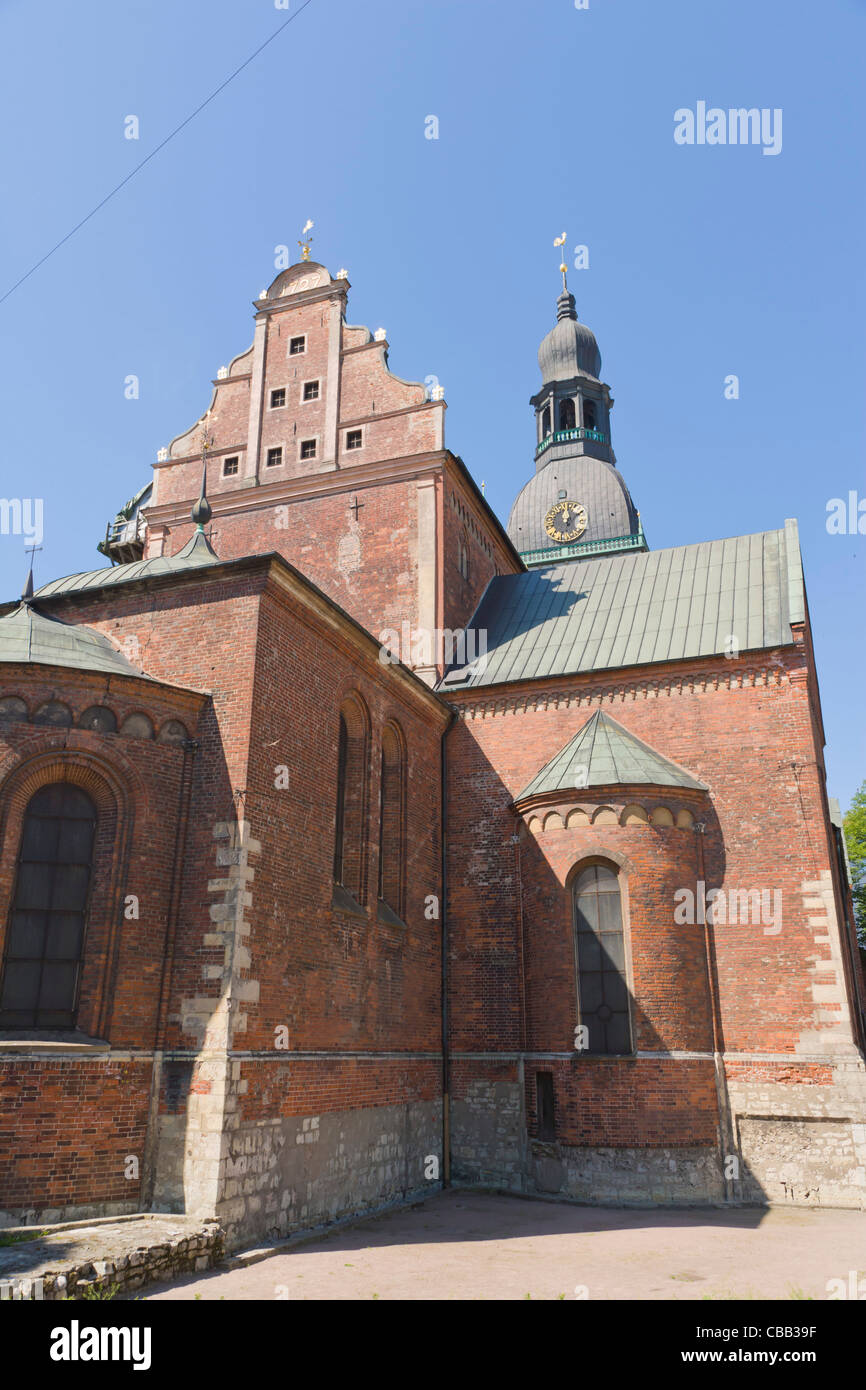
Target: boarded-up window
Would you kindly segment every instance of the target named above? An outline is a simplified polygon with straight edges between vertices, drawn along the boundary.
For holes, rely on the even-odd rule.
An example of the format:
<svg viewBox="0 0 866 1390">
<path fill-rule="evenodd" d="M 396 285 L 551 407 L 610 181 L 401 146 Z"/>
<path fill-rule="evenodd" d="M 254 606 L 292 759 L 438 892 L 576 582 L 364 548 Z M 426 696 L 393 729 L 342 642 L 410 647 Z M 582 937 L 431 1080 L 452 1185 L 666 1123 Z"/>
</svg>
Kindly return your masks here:
<svg viewBox="0 0 866 1390">
<path fill-rule="evenodd" d="M 579 1022 L 588 1029 L 586 1051 L 593 1053 L 622 1054 L 632 1051 L 628 990 L 626 974 L 620 886 L 617 874 L 607 865 L 593 864 L 584 869 L 573 882 Z"/>
<path fill-rule="evenodd" d="M 539 1140 L 555 1140 L 555 1118 L 553 1077 L 552 1072 L 536 1072 L 536 1098 L 537 1132 Z"/>
<path fill-rule="evenodd" d="M 12 911 L 7 934 L 0 999 L 0 1026 L 64 1028 L 74 1027 L 97 812 L 90 798 L 79 788 L 65 782 L 42 787 L 30 800 L 24 818 Z"/>
</svg>

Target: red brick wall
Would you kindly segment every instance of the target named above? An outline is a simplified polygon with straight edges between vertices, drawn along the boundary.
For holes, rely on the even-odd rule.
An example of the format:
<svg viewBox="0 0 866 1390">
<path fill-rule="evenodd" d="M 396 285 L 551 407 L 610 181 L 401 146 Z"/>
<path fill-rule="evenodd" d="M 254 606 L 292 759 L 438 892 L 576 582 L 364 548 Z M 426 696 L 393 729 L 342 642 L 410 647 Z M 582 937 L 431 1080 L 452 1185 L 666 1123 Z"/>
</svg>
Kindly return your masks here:
<svg viewBox="0 0 866 1390">
<path fill-rule="evenodd" d="M 288 1025 L 292 1049 L 329 1047 L 439 1049 L 439 921 L 424 916 L 426 895 L 441 896 L 439 841 L 439 734 L 445 715 L 432 717 L 421 703 L 402 697 L 389 669 L 370 659 L 362 665 L 339 647 L 327 647 L 289 599 L 269 593 L 262 604 L 252 718 L 255 731 L 247 782 L 246 812 L 261 845 L 247 918 L 252 923 L 250 976 L 260 980 L 260 1004 L 251 1007 L 245 1047 L 273 1047 L 275 1027 Z M 362 916 L 333 910 L 332 893 L 339 707 L 348 698 L 364 706 L 369 727 L 366 774 Z M 401 728 L 406 749 L 406 919 L 403 927 L 377 916 L 379 784 L 383 727 L 391 720 Z M 288 767 L 288 788 L 274 787 L 280 765 Z"/>
<path fill-rule="evenodd" d="M 529 1134 L 538 1137 L 536 1073 L 545 1070 L 553 1073 L 556 1137 L 562 1144 L 591 1147 L 664 1147 L 713 1146 L 716 1142 L 718 1118 L 713 1062 L 697 1060 L 609 1060 L 584 1058 L 580 1062 L 531 1060 L 526 1066 L 526 1100 Z"/>
<path fill-rule="evenodd" d="M 716 925 L 713 933 L 721 1017 L 721 1045 L 729 1051 L 796 1052 L 802 1036 L 835 1026 L 812 997 L 814 959 L 830 949 L 816 944 L 801 886 L 829 868 L 808 684 L 801 654 L 789 648 L 756 660 L 702 662 L 701 667 L 643 669 L 605 688 L 596 677 L 570 677 L 541 690 L 538 684 L 466 695 L 467 716 L 449 736 L 449 928 L 452 950 L 451 1045 L 458 1051 L 514 1049 L 521 1047 L 520 906 L 523 911 L 528 1047 L 565 1051 L 576 1019 L 570 896 L 564 886 L 567 873 L 584 855 L 614 851 L 626 861 L 637 1048 L 709 1051 L 712 1046 L 701 925 L 674 925 L 674 891 L 696 887 L 698 838 L 694 831 L 647 826 L 559 829 L 520 841 L 520 874 L 513 839 L 519 825 L 508 805 L 600 706 L 628 729 L 708 784 L 703 879 L 709 887 L 781 889 L 783 917 L 779 934 L 765 934 L 761 924 Z M 649 1116 L 669 1081 L 668 1105 L 680 1144 L 704 1141 L 677 1117 L 682 1103 L 702 1112 L 695 1124 L 705 1138 L 716 1121 L 711 1068 L 674 1063 L 658 1072 L 660 1090 L 645 1112 L 636 1081 L 641 1067 L 584 1058 L 533 1066 L 555 1071 L 562 1131 L 573 1142 L 590 1143 L 579 1114 L 603 1105 L 594 1143 L 613 1142 L 668 1143 Z M 660 790 L 652 802 L 673 805 Z"/>
<path fill-rule="evenodd" d="M 573 866 L 589 856 L 604 857 L 614 866 L 620 862 L 625 934 L 632 982 L 632 1031 L 636 1050 L 711 1051 L 713 1044 L 703 928 L 699 925 L 684 927 L 674 923 L 671 907 L 673 889 L 696 879 L 696 848 L 694 831 L 650 825 L 589 827 L 552 830 L 521 840 L 519 864 L 526 981 L 527 1045 L 530 1051 L 571 1051 L 574 1046 L 574 1031 L 578 1021 L 573 934 L 571 930 L 572 901 L 571 882 L 565 883 Z"/>
<path fill-rule="evenodd" d="M 125 1177 L 126 1157 L 136 1156 L 140 1176 L 146 1131 L 151 1069 L 150 1059 L 119 1062 L 93 1059 L 33 1060 L 15 1059 L 4 1061 L 0 1070 L 0 1207 L 13 1211 L 31 1206 L 60 1208 L 98 1202 L 127 1203 L 133 1211 L 139 1209 L 140 1178 Z"/>
<path fill-rule="evenodd" d="M 68 778 L 77 782 L 95 801 L 98 818 L 78 1013 L 79 1029 L 122 1047 L 154 1046 L 172 880 L 175 864 L 184 749 L 177 744 L 111 734 L 14 722 L 0 727 L 0 792 L 3 850 L 0 872 L 0 958 L 3 950 L 15 885 L 22 819 L 28 802 L 39 785 Z M 26 700 L 31 716 L 46 699 L 62 698 L 75 722 L 91 705 L 103 705 L 114 713 L 120 725 L 128 713 L 147 713 L 158 731 L 168 717 L 184 720 L 190 736 L 195 736 L 201 699 L 165 691 L 154 683 L 46 668 L 5 666 L 0 679 L 0 695 L 17 694 Z"/>
<path fill-rule="evenodd" d="M 218 515 L 208 529 L 219 558 L 230 559 L 252 554 L 279 553 L 376 637 L 385 629 L 399 629 L 403 619 L 416 626 L 418 615 L 417 493 L 414 479 L 350 490 L 338 495 L 270 505 L 257 510 Z M 177 554 L 194 530 L 191 522 L 172 529 L 165 553 Z M 350 504 L 357 495 L 359 505 L 357 520 Z"/>
<path fill-rule="evenodd" d="M 750 924 L 715 928 L 725 1046 L 729 1049 L 793 1051 L 800 1031 L 829 1026 L 816 1020 L 810 970 L 817 949 L 803 904 L 802 884 L 829 867 L 806 683 L 788 678 L 801 669 L 801 659 L 789 650 L 770 655 L 756 669 L 769 671 L 767 685 L 740 686 L 745 661 L 704 663 L 699 671 L 684 669 L 682 690 L 668 668 L 640 672 L 638 698 L 606 698 L 596 679 L 573 677 L 542 697 L 542 707 L 518 713 L 489 713 L 462 723 L 449 738 L 452 924 L 459 949 L 491 953 L 486 943 L 496 931 L 496 956 L 510 958 L 515 948 L 514 859 L 510 838 L 516 827 L 508 803 L 586 721 L 602 696 L 604 709 L 635 734 L 709 784 L 711 808 L 705 839 L 705 880 L 708 886 L 781 889 L 784 926 L 776 936 Z M 462 1019 L 478 1014 L 467 980 L 454 1014 Z M 682 864 L 683 883 L 668 883 L 666 890 L 695 886 L 695 868 Z M 516 1017 L 512 988 L 507 986 L 501 1007 Z M 575 697 L 597 691 L 578 707 Z M 502 704 L 510 692 L 495 691 Z M 650 835 L 686 834 L 651 830 Z"/>
</svg>

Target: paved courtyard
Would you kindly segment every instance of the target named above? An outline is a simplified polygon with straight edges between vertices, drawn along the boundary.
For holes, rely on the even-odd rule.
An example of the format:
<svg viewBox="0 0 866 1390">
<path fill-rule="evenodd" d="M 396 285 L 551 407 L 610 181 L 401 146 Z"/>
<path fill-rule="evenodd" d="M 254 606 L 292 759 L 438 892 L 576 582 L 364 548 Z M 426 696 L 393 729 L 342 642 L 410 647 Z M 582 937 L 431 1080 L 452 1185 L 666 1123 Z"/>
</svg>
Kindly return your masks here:
<svg viewBox="0 0 866 1390">
<path fill-rule="evenodd" d="M 189 1276 L 170 1286 L 153 1286 L 143 1294 L 149 1299 L 258 1300 L 388 1300 L 629 1299 L 636 1300 L 767 1299 L 828 1299 L 828 1280 L 866 1279 L 866 1212 L 795 1208 L 712 1210 L 667 1209 L 635 1210 L 579 1206 L 451 1189 L 417 1204 L 341 1229 L 239 1269 Z"/>
</svg>

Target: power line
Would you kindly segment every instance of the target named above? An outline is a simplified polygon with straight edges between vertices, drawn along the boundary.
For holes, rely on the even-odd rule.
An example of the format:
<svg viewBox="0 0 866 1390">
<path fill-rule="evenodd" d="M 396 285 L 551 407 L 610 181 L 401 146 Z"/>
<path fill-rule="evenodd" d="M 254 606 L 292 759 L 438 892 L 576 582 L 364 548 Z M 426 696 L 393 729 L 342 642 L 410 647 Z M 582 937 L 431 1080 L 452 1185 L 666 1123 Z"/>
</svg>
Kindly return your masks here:
<svg viewBox="0 0 866 1390">
<path fill-rule="evenodd" d="M 176 136 L 187 126 L 266 48 L 279 36 L 281 32 L 311 4 L 314 0 L 304 0 L 298 10 L 288 18 L 198 106 L 172 131 L 113 189 L 0 297 L 0 305 L 7 299 L 111 200 Z"/>
</svg>

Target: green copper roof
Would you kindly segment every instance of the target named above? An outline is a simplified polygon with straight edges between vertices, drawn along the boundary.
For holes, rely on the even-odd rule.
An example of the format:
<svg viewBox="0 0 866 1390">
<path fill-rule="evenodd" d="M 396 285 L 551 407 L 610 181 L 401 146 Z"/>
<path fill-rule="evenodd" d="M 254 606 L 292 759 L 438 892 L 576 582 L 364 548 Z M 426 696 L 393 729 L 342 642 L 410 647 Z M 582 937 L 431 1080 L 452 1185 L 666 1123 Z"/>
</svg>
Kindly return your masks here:
<svg viewBox="0 0 866 1390">
<path fill-rule="evenodd" d="M 23 602 L 17 608 L 0 619 L 0 662 L 32 663 L 59 666 L 142 678 L 143 673 L 137 669 L 100 633 L 83 626 L 65 623 L 37 612 L 29 603 Z"/>
<path fill-rule="evenodd" d="M 642 553 L 631 552 L 539 567 L 523 573 L 499 576 L 490 581 L 467 628 L 476 635 L 466 646 L 483 655 L 470 666 L 448 671 L 437 688 L 441 691 L 727 654 L 733 650 L 732 638 L 740 652 L 793 644 L 791 625 L 804 620 L 805 600 L 796 521 L 787 521 L 784 529 Z"/>
<path fill-rule="evenodd" d="M 180 572 L 222 563 L 210 545 L 203 531 L 197 530 L 183 548 L 175 556 L 163 556 L 75 574 L 47 583 L 38 589 L 37 597 L 45 597 L 121 584 L 139 579 Z"/>
<path fill-rule="evenodd" d="M 553 759 L 544 766 L 517 798 L 517 802 L 540 794 L 580 788 L 625 785 L 689 788 L 695 790 L 707 790 L 706 786 L 676 764 L 659 754 L 604 712 L 596 711 L 578 732 Z"/>
</svg>

